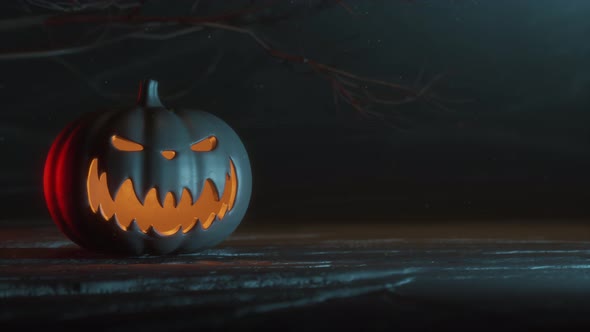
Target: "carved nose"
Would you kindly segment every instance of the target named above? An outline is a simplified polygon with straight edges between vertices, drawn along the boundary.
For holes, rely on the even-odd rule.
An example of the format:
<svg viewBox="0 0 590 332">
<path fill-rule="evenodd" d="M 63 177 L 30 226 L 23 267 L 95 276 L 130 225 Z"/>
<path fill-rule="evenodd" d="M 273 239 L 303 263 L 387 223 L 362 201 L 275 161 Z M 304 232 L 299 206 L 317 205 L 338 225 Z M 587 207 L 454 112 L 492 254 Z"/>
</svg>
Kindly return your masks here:
<svg viewBox="0 0 590 332">
<path fill-rule="evenodd" d="M 176 152 L 172 150 L 163 150 L 165 151 L 161 151 L 162 156 L 168 160 L 170 160 L 174 158 L 176 154 Z"/>
</svg>

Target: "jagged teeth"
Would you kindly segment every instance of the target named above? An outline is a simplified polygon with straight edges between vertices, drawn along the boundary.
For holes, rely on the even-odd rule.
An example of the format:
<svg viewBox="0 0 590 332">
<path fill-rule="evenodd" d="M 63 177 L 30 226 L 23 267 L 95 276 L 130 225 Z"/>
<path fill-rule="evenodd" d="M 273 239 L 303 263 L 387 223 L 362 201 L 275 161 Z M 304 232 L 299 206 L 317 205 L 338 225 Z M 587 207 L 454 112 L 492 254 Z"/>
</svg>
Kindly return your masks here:
<svg viewBox="0 0 590 332">
<path fill-rule="evenodd" d="M 228 204 L 224 202 L 221 207 L 219 211 L 218 216 L 219 219 L 223 219 L 228 209 Z"/>
<path fill-rule="evenodd" d="M 175 199 L 173 193 L 169 192 L 168 192 L 165 197 L 163 208 L 175 208 L 176 206 Z"/>
<path fill-rule="evenodd" d="M 145 206 L 157 206 L 162 207 L 162 206 L 159 201 L 157 195 L 157 191 L 155 188 L 151 188 L 153 189 L 150 189 L 145 197 L 144 201 L 142 205 Z M 117 201 L 117 198 L 114 199 Z"/>
<path fill-rule="evenodd" d="M 193 204 L 191 195 L 187 188 L 184 188 L 181 194 L 181 197 L 178 204 L 177 208 L 181 209 L 185 209 L 192 206 Z"/>
<path fill-rule="evenodd" d="M 179 232 L 187 233 L 199 224 L 202 229 L 208 229 L 215 220 L 221 220 L 233 206 L 235 200 L 237 181 L 234 166 L 230 159 L 231 175 L 226 174 L 226 181 L 223 196 L 220 197 L 216 187 L 211 179 L 206 180 L 198 198 L 194 203 L 191 193 L 187 188 L 183 188 L 179 199 L 171 192 L 167 192 L 162 203 L 159 199 L 157 188 L 149 188 L 142 203 L 136 193 L 131 179 L 126 179 L 118 189 L 113 200 L 108 188 L 107 173 L 103 171 L 99 176 L 98 165 L 98 160 L 94 159 L 91 163 L 88 175 L 87 185 L 89 203 L 92 211 L 101 215 L 107 221 L 114 217 L 118 225 L 124 230 L 138 229 L 145 233 L 149 232 L 160 235 L 170 235 Z"/>
</svg>

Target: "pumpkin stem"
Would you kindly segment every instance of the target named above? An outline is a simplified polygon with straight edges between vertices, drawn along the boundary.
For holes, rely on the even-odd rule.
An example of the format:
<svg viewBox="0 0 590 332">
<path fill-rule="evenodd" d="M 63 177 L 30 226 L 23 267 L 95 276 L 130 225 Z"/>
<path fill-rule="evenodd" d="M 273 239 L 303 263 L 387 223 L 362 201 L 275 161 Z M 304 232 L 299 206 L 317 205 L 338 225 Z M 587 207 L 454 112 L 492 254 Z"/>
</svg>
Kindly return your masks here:
<svg viewBox="0 0 590 332">
<path fill-rule="evenodd" d="M 140 82 L 139 93 L 138 91 L 137 105 L 144 107 L 164 107 L 159 97 L 158 92 L 158 81 L 150 79 L 147 79 Z"/>
</svg>

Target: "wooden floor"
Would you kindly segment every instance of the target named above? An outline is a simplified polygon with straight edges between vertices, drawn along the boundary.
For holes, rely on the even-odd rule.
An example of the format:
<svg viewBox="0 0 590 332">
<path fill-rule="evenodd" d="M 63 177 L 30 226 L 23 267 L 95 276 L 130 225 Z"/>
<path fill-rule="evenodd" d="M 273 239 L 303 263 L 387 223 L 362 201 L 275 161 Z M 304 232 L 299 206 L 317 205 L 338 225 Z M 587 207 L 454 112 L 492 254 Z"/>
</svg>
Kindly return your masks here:
<svg viewBox="0 0 590 332">
<path fill-rule="evenodd" d="M 590 224 L 535 226 L 528 224 L 496 225 L 394 226 L 374 225 L 244 226 L 219 247 L 197 254 L 177 256 L 120 258 L 106 257 L 79 249 L 58 232 L 49 222 L 42 221 L 35 226 L 15 223 L 5 223 L 0 230 L 0 326 L 2 331 L 35 327 L 86 330 L 137 331 L 194 331 L 212 329 L 233 329 L 243 331 L 273 330 L 278 331 L 376 329 L 420 331 L 433 330 L 471 331 L 590 331 Z"/>
</svg>

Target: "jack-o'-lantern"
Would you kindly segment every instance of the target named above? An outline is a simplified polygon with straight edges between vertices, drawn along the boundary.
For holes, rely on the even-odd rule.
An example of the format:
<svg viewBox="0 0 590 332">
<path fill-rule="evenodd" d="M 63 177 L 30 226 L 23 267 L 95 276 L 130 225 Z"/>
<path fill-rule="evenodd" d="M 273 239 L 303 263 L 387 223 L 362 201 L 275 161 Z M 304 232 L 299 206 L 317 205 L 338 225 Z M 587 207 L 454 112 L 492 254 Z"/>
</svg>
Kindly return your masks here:
<svg viewBox="0 0 590 332">
<path fill-rule="evenodd" d="M 58 135 L 49 152 L 44 169 L 44 194 L 50 214 L 62 232 L 79 245 L 92 250 L 133 254 L 158 254 L 194 252 L 216 245 L 232 233 L 244 217 L 251 196 L 251 170 L 246 150 L 237 134 L 222 120 L 206 112 L 191 110 L 172 110 L 163 106 L 158 96 L 156 81 L 148 80 L 141 83 L 136 107 L 124 110 L 91 113 L 70 124 Z"/>
</svg>

